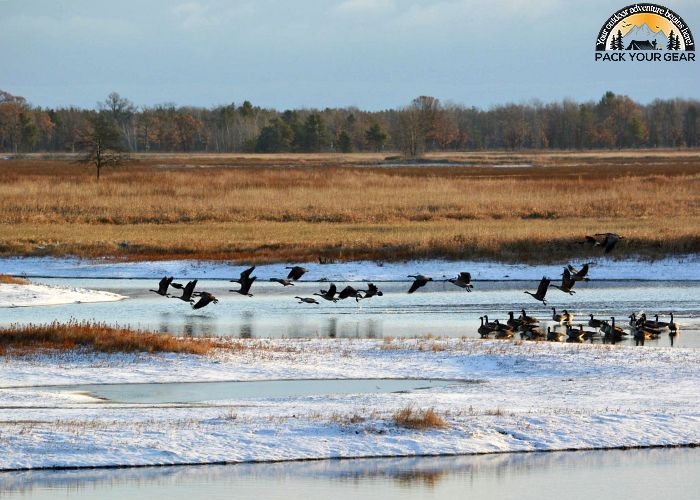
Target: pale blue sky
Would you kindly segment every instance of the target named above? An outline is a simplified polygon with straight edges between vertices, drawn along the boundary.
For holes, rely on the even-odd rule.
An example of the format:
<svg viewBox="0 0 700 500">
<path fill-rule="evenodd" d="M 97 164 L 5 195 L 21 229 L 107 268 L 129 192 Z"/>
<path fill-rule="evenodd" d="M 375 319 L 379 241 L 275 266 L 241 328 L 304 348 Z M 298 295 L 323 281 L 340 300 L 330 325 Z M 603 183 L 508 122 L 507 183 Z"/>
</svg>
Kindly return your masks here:
<svg viewBox="0 0 700 500">
<path fill-rule="evenodd" d="M 428 94 L 448 101 L 485 108 L 497 104 L 537 99 L 547 102 L 568 97 L 578 101 L 598 98 L 608 89 L 647 103 L 657 97 L 700 97 L 700 62 L 680 64 L 593 63 L 596 36 L 608 16 L 631 1 L 491 0 L 331 0 L 327 1 L 217 0 L 0 0 L 0 89 L 24 96 L 35 105 L 92 107 L 113 90 L 141 105 L 171 102 L 181 105 L 211 106 L 250 99 L 256 105 L 279 108 L 342 106 L 353 105 L 372 110 L 401 106 L 417 95 Z M 700 1 L 676 0 L 665 4 L 683 17 L 698 38 L 700 34 Z"/>
</svg>

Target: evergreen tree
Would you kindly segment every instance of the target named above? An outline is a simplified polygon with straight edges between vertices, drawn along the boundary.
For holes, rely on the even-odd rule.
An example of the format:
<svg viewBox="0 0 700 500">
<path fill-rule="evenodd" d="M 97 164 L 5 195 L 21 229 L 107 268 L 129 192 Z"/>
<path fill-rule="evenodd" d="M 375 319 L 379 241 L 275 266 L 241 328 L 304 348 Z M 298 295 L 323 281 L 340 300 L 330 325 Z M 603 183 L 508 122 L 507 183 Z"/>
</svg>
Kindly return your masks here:
<svg viewBox="0 0 700 500">
<path fill-rule="evenodd" d="M 375 121 L 365 133 L 365 138 L 372 148 L 377 151 L 380 151 L 386 142 L 388 138 L 387 134 L 379 123 Z"/>
<path fill-rule="evenodd" d="M 341 152 L 345 153 L 349 153 L 353 151 L 353 146 L 351 138 L 349 134 L 345 131 L 341 131 L 339 135 L 337 140 L 338 148 Z"/>
<path fill-rule="evenodd" d="M 673 30 L 672 30 L 669 36 L 667 46 L 667 50 L 675 50 L 675 35 Z"/>
</svg>

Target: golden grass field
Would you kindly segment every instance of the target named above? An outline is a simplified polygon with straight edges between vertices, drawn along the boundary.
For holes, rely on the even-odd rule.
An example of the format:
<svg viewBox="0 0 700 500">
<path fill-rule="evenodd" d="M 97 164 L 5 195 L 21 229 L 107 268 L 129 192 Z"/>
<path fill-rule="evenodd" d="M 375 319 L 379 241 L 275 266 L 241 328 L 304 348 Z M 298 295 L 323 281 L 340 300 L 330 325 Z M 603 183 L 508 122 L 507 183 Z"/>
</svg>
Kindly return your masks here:
<svg viewBox="0 0 700 500">
<path fill-rule="evenodd" d="M 615 255 L 639 255 L 649 258 L 700 251 L 700 151 L 619 151 L 612 152 L 504 153 L 427 154 L 428 166 L 378 166 L 387 154 L 183 155 L 136 155 L 128 165 L 106 170 L 98 183 L 91 168 L 74 163 L 70 157 L 36 155 L 0 163 L 0 255 L 74 255 L 90 257 L 107 256 L 130 259 L 196 258 L 227 259 L 241 262 L 306 261 L 319 258 L 345 260 L 365 258 L 383 260 L 434 257 L 454 259 L 493 258 L 502 260 L 542 261 L 601 253 L 576 244 L 586 234 L 611 231 L 627 236 L 614 251 Z M 434 165 L 447 160 L 464 164 L 460 166 Z"/>
<path fill-rule="evenodd" d="M 179 338 L 172 335 L 111 327 L 101 323 L 85 322 L 75 322 L 61 323 L 55 322 L 50 324 L 36 325 L 12 325 L 0 328 L 0 354 L 26 355 L 41 350 L 67 350 L 79 347 L 99 352 L 113 353 L 120 352 L 165 352 L 199 354 L 204 355 L 216 347 L 216 343 L 210 339 Z"/>
</svg>

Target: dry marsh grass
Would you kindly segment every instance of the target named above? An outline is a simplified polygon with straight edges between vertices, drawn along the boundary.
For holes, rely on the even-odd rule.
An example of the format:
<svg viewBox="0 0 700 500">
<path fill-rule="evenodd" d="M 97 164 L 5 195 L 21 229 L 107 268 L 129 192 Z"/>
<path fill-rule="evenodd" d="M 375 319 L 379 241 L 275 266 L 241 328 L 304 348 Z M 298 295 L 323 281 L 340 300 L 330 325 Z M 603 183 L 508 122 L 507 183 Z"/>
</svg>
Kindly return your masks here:
<svg viewBox="0 0 700 500">
<path fill-rule="evenodd" d="M 423 257 L 525 259 L 587 254 L 573 242 L 590 232 L 617 231 L 628 237 L 616 250 L 616 254 L 639 254 L 651 256 L 700 251 L 700 152 L 632 152 L 519 154 L 499 153 L 430 155 L 437 161 L 454 161 L 473 166 L 373 167 L 384 155 L 171 155 L 141 156 L 129 166 L 108 171 L 99 183 L 90 169 L 67 161 L 27 159 L 7 161 L 0 163 L 0 255 L 48 255 L 113 256 L 137 259 L 164 258 L 199 258 L 268 261 L 365 258 L 390 260 Z M 498 163 L 534 165 L 530 168 L 498 167 Z"/>
<path fill-rule="evenodd" d="M 76 322 L 62 323 L 54 322 L 50 324 L 36 325 L 32 324 L 11 326 L 0 328 L 0 353 L 26 354 L 45 349 L 60 350 L 68 350 L 76 348 L 85 348 L 99 352 L 111 353 L 128 352 L 143 352 L 152 353 L 159 352 L 184 353 L 205 355 L 217 346 L 209 339 L 187 339 L 175 337 L 171 335 L 111 327 L 101 323 L 85 322 Z"/>
<path fill-rule="evenodd" d="M 447 422 L 432 408 L 426 409 L 417 409 L 411 406 L 407 406 L 394 413 L 392 417 L 392 421 L 395 426 L 404 428 L 421 430 L 443 428 L 447 426 Z"/>
<path fill-rule="evenodd" d="M 0 284 L 17 284 L 22 285 L 27 284 L 30 282 L 29 281 L 23 278 L 7 275 L 0 274 Z"/>
</svg>

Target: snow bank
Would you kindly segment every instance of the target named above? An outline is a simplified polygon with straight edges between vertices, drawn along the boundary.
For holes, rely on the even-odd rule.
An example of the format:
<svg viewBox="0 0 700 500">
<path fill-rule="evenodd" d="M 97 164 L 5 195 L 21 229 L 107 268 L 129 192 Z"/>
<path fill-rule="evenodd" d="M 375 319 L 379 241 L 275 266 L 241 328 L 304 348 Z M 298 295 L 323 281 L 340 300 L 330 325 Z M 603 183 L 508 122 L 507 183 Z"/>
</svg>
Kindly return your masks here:
<svg viewBox="0 0 700 500">
<path fill-rule="evenodd" d="M 0 357 L 0 443 L 0 469 L 63 466 L 127 465 L 228 462 L 371 456 L 401 456 L 687 444 L 700 442 L 700 350 L 579 344 L 528 343 L 453 339 L 366 340 L 318 339 L 310 340 L 243 340 L 242 349 L 220 352 L 208 358 L 189 355 L 111 355 L 74 352 L 18 358 Z M 267 380 L 283 378 L 385 378 L 414 377 L 481 380 L 485 383 L 451 385 L 406 393 L 325 395 L 212 401 L 207 403 L 149 405 L 97 403 L 79 395 L 57 394 L 35 385 L 107 382 L 151 382 L 211 380 Z M 392 413 L 409 405 L 419 409 L 432 407 L 449 422 L 446 428 L 422 431 L 397 428 L 392 422 Z"/>
<path fill-rule="evenodd" d="M 61 286 L 53 286 L 37 284 L 0 284 L 0 308 L 7 307 L 41 306 L 63 304 L 116 301 L 128 298 L 124 296 L 108 292 Z"/>
<path fill-rule="evenodd" d="M 310 270 L 303 279 L 314 281 L 324 278 L 337 281 L 408 281 L 407 274 L 423 273 L 437 279 L 456 275 L 460 271 L 470 271 L 474 280 L 538 280 L 543 276 L 558 277 L 566 263 L 546 265 L 511 264 L 479 261 L 459 261 L 426 260 L 392 263 L 380 263 L 368 261 L 359 261 L 320 265 L 315 263 L 302 264 Z M 159 278 L 165 275 L 173 275 L 180 279 L 228 279 L 237 275 L 243 267 L 223 262 L 194 261 L 190 260 L 139 262 L 92 261 L 76 259 L 36 258 L 0 258 L 0 271 L 6 274 L 47 277 L 118 278 Z M 595 279 L 617 279 L 670 280 L 700 280 L 700 255 L 688 255 L 651 261 L 628 259 L 617 260 L 606 257 L 593 258 L 589 276 Z M 291 264 L 259 265 L 255 271 L 260 281 L 273 277 L 287 276 L 288 271 L 284 267 Z M 582 263 L 574 262 L 578 267 Z"/>
</svg>

